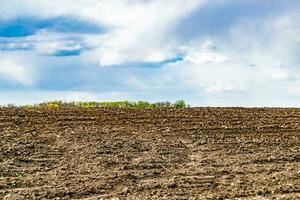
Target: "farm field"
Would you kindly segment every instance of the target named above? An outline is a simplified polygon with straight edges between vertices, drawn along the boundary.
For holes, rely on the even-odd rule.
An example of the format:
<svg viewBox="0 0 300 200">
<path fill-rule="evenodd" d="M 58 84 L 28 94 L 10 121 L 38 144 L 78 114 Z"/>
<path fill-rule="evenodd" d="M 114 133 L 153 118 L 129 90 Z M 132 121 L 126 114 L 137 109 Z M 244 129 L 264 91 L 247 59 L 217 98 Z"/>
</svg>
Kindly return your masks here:
<svg viewBox="0 0 300 200">
<path fill-rule="evenodd" d="M 105 199 L 257 199 L 300 199 L 300 109 L 249 108 L 199 108 L 177 109 L 171 108 L 149 109 L 84 108 L 83 108 L 0 108 L 0 199 L 84 199 L 88 200 Z"/>
</svg>

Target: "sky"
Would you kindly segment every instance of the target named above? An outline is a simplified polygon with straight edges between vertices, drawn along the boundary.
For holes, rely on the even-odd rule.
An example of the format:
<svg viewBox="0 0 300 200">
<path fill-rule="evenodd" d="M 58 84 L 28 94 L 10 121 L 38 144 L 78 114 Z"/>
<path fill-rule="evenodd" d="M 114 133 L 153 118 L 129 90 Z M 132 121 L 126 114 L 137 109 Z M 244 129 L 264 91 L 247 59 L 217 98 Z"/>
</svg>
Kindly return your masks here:
<svg viewBox="0 0 300 200">
<path fill-rule="evenodd" d="M 193 106 L 296 107 L 300 107 L 300 1 L 294 0 L 141 0 L 0 0 L 0 104 L 27 104 L 53 100 L 74 101 L 88 101 L 145 100 L 150 102 L 183 100 Z"/>
</svg>

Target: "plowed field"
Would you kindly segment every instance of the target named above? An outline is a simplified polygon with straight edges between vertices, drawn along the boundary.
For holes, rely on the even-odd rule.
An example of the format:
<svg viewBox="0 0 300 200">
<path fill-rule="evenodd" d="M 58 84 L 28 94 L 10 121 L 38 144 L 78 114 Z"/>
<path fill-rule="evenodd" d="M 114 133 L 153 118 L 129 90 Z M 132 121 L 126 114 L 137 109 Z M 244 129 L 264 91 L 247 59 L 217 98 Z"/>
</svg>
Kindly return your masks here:
<svg viewBox="0 0 300 200">
<path fill-rule="evenodd" d="M 115 199 L 270 199 L 300 199 L 300 109 L 281 109 L 209 108 L 173 109 L 159 109 L 149 110 L 94 108 L 88 109 L 73 108 L 45 109 L 27 109 L 1 108 L 0 113 L 0 199 Z"/>
</svg>

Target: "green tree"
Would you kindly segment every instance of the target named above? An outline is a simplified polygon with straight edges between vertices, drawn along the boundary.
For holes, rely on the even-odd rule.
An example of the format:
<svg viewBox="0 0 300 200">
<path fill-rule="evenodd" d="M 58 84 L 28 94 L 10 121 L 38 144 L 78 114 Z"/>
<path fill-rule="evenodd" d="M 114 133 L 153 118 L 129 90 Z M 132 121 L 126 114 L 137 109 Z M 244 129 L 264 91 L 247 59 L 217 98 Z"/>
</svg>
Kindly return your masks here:
<svg viewBox="0 0 300 200">
<path fill-rule="evenodd" d="M 186 104 L 184 100 L 179 100 L 175 102 L 174 105 L 175 108 L 186 108 Z"/>
</svg>

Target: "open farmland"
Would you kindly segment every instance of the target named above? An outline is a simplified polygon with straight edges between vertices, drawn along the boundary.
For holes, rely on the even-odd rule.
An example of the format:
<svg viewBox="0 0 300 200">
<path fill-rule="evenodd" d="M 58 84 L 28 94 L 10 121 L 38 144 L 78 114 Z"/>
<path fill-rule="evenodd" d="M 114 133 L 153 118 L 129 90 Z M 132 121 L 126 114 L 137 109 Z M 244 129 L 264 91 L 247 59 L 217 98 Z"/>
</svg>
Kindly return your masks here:
<svg viewBox="0 0 300 200">
<path fill-rule="evenodd" d="M 141 109 L 86 108 L 1 108 L 0 116 L 0 199 L 138 199 L 283 199 L 300 199 L 300 109 L 253 109 L 237 108 Z"/>
</svg>

